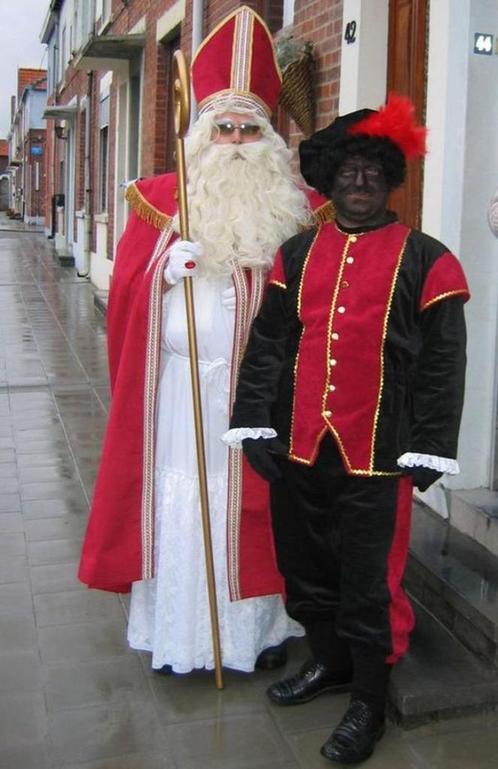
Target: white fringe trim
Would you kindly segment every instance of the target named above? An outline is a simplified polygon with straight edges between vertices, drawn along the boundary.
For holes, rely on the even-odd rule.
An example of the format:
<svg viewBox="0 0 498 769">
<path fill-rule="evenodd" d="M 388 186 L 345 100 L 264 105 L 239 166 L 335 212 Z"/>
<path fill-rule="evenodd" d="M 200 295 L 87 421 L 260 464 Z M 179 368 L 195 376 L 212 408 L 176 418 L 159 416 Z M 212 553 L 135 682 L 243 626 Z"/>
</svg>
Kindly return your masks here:
<svg viewBox="0 0 498 769">
<path fill-rule="evenodd" d="M 451 475 L 459 474 L 460 470 L 457 461 L 453 459 L 431 455 L 407 452 L 397 459 L 397 464 L 401 467 L 417 467 L 421 466 Z"/>
<path fill-rule="evenodd" d="M 232 448 L 242 448 L 242 440 L 249 438 L 255 439 L 262 438 L 267 439 L 277 437 L 277 434 L 275 430 L 271 428 L 233 428 L 224 433 L 221 437 L 221 440 L 227 445 Z"/>
</svg>

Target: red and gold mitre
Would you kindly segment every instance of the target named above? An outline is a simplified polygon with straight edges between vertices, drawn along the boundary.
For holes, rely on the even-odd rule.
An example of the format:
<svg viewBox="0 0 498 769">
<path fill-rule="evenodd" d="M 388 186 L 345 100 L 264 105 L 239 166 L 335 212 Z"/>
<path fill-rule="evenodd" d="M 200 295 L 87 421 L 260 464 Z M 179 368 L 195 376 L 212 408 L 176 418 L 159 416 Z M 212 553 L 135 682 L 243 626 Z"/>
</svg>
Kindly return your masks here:
<svg viewBox="0 0 498 769">
<path fill-rule="evenodd" d="M 259 15 L 247 6 L 241 6 L 221 22 L 201 44 L 192 61 L 192 82 L 200 113 L 208 111 L 225 100 L 236 101 L 243 109 L 256 110 L 266 117 L 270 117 L 277 104 L 281 85 L 281 74 L 277 63 L 272 39 L 269 29 Z"/>
</svg>

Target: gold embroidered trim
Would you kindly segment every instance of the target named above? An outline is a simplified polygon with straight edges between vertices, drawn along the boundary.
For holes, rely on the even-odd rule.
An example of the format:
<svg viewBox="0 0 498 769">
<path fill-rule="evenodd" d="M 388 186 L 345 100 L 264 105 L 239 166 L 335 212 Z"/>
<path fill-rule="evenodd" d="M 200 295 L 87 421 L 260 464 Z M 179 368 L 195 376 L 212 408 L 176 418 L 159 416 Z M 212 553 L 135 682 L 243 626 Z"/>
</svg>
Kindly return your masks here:
<svg viewBox="0 0 498 769">
<path fill-rule="evenodd" d="M 230 596 L 233 601 L 241 599 L 239 576 L 239 555 L 240 523 L 242 496 L 242 476 L 243 454 L 241 449 L 229 448 L 228 459 L 227 516 L 227 576 Z M 230 385 L 230 413 L 235 397 L 240 361 L 240 352 L 244 345 L 244 330 L 247 324 L 247 316 L 249 300 L 247 279 L 243 269 L 236 265 L 232 276 L 236 293 L 236 307 L 234 331 Z"/>
<path fill-rule="evenodd" d="M 411 231 L 409 231 L 403 242 L 397 261 L 396 268 L 393 275 L 390 292 L 383 324 L 383 329 L 380 352 L 380 379 L 377 404 L 374 417 L 371 443 L 369 469 L 373 471 L 374 462 L 375 446 L 379 415 L 383 392 L 384 382 L 384 352 L 388 321 L 389 320 L 393 297 L 398 277 L 406 246 L 407 239 Z"/>
<path fill-rule="evenodd" d="M 250 91 L 250 77 L 252 57 L 252 52 L 254 28 L 254 20 L 246 9 L 240 11 L 236 18 L 233 42 L 232 59 L 232 66 L 230 86 L 235 90 Z"/>
<path fill-rule="evenodd" d="M 164 250 L 172 233 L 171 228 L 169 232 L 160 236 L 156 245 L 152 258 L 162 250 L 161 256 L 157 259 L 155 272 L 151 284 L 146 351 L 144 393 L 143 463 L 143 477 L 141 519 L 142 545 L 142 579 L 151 579 L 154 571 L 153 553 L 154 549 L 154 461 L 155 439 L 155 407 L 157 388 L 157 377 L 159 369 L 162 298 L 163 294 L 162 289 L 163 270 L 166 257 Z"/>
<path fill-rule="evenodd" d="M 351 236 L 348 236 L 345 243 L 342 254 L 336 284 L 334 290 L 330 311 L 327 329 L 327 347 L 325 365 L 326 365 L 325 386 L 322 398 L 322 412 L 327 410 L 327 400 L 329 391 L 330 377 L 330 369 L 328 362 L 331 357 L 331 337 L 336 306 L 337 302 L 337 298 L 344 270 L 345 262 L 349 251 L 350 243 L 356 242 L 356 238 L 351 242 Z"/>
<path fill-rule="evenodd" d="M 200 53 L 213 37 L 217 34 L 219 30 L 227 24 L 234 16 L 240 12 L 240 7 L 239 7 L 217 24 L 213 30 L 207 35 L 197 49 L 191 63 L 192 67 Z M 252 11 L 252 16 L 256 18 L 262 26 L 271 40 L 272 37 L 271 33 L 266 23 L 260 15 L 253 10 Z M 282 79 L 281 72 L 277 62 L 276 50 L 273 45 L 273 57 L 276 69 L 281 81 Z"/>
<path fill-rule="evenodd" d="M 137 187 L 135 183 L 131 183 L 127 188 L 125 195 L 126 199 L 138 217 L 159 230 L 164 230 L 172 220 L 172 217 L 162 212 L 147 201 Z"/>
<path fill-rule="evenodd" d="M 457 290 L 449 291 L 439 295 L 430 300 L 422 307 L 422 311 L 426 310 L 426 309 L 434 304 L 451 296 L 464 295 L 469 295 L 468 289 L 459 289 Z"/>
<path fill-rule="evenodd" d="M 272 279 L 268 281 L 269 286 L 270 284 L 275 285 L 283 289 L 287 289 L 287 285 L 286 284 L 274 279 Z"/>
<path fill-rule="evenodd" d="M 312 217 L 313 219 L 312 226 L 320 226 L 327 223 L 333 222 L 335 219 L 335 208 L 331 201 L 326 202 L 313 211 Z"/>
<path fill-rule="evenodd" d="M 256 94 L 252 92 L 232 89 L 223 89 L 206 97 L 198 103 L 198 110 L 201 111 L 211 102 L 216 101 L 226 95 L 232 95 L 235 97 L 240 96 L 251 100 L 259 105 L 270 118 L 271 116 L 271 111 L 268 105 Z"/>
</svg>

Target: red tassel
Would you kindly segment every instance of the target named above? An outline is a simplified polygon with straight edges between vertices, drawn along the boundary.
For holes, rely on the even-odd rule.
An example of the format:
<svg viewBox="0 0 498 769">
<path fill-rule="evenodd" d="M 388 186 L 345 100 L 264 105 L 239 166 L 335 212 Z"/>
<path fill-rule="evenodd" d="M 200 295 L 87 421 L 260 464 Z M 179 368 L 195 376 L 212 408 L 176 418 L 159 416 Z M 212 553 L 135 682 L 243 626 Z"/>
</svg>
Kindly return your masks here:
<svg viewBox="0 0 498 769">
<path fill-rule="evenodd" d="M 426 145 L 427 128 L 417 125 L 414 118 L 414 106 L 408 98 L 394 93 L 390 93 L 385 106 L 381 107 L 378 112 L 369 116 L 355 124 L 349 129 L 349 133 L 380 137 L 389 139 L 402 151 L 406 158 L 412 158 L 424 156 L 427 152 Z"/>
</svg>

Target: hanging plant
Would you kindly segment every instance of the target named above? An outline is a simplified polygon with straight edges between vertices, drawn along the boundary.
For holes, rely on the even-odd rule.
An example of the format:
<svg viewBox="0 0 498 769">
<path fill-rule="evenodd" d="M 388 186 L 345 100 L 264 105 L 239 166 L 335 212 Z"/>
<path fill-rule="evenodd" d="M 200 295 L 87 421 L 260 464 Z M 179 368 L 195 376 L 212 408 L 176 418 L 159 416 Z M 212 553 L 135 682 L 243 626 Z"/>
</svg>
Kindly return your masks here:
<svg viewBox="0 0 498 769">
<path fill-rule="evenodd" d="M 315 107 L 314 96 L 314 69 L 313 46 L 311 42 L 294 38 L 292 35 L 282 34 L 276 40 L 276 51 L 277 61 L 282 73 L 282 87 L 279 100 L 283 108 L 289 113 L 305 136 L 309 136 L 313 132 Z"/>
</svg>

